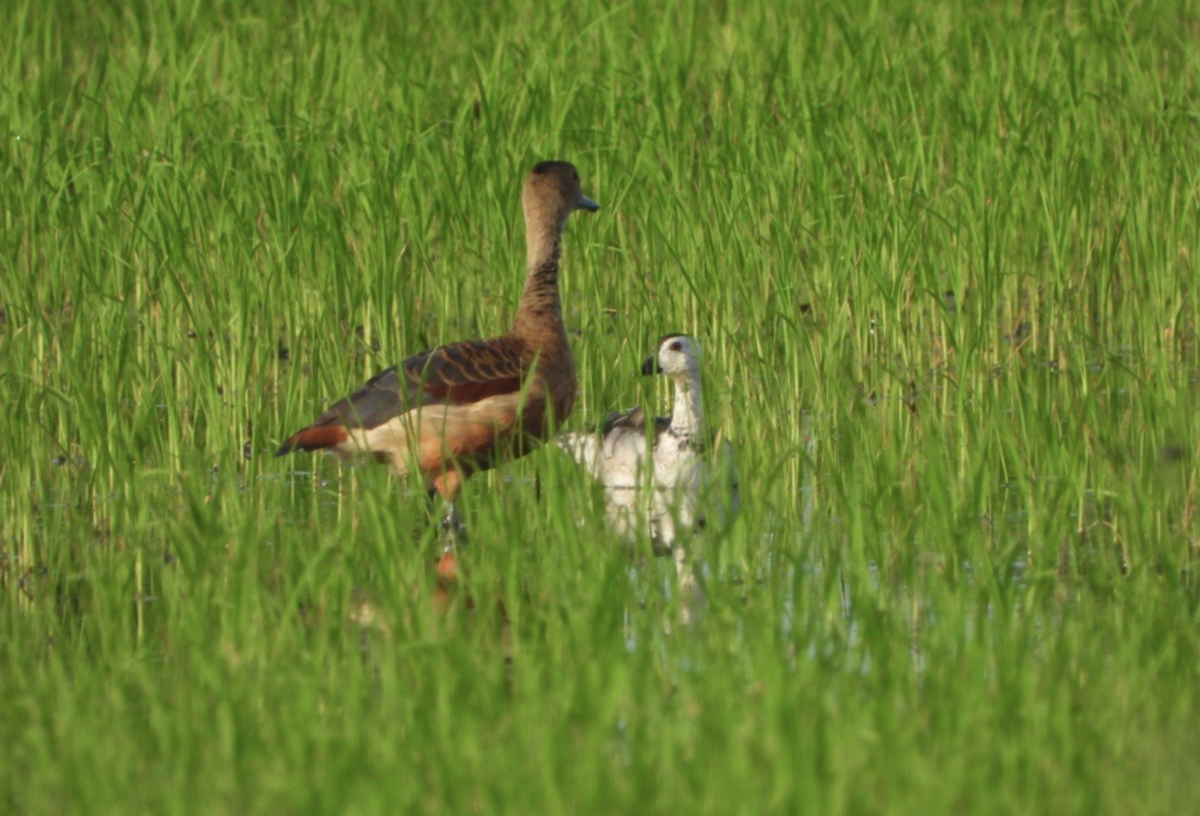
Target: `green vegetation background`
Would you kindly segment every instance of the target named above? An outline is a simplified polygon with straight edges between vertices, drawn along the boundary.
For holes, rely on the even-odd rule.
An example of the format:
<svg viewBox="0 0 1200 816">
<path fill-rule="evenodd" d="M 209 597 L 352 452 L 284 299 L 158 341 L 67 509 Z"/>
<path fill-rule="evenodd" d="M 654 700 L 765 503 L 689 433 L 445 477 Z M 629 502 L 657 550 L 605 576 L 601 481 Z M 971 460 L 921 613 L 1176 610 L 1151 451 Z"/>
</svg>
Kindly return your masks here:
<svg viewBox="0 0 1200 816">
<path fill-rule="evenodd" d="M 11 2 L 0 8 L 0 454 L 0 807 L 6 813 L 1196 813 L 1199 746 L 1197 298 L 1200 12 L 1192 2 L 556 2 Z M 467 585 L 444 615 L 432 609 L 435 546 L 424 503 L 378 468 L 345 468 L 328 457 L 271 458 L 278 441 L 376 370 L 421 347 L 502 331 L 513 314 L 523 270 L 518 188 L 528 167 L 545 157 L 573 160 L 603 211 L 570 223 L 562 285 L 584 392 L 572 427 L 637 403 L 665 406 L 665 392 L 631 376 L 659 333 L 686 330 L 703 342 L 709 416 L 738 446 L 744 509 L 732 528 L 696 544 L 705 603 L 683 611 L 669 564 L 624 552 L 603 529 L 594 487 L 553 450 L 471 482 L 462 503 L 472 529 Z"/>
</svg>

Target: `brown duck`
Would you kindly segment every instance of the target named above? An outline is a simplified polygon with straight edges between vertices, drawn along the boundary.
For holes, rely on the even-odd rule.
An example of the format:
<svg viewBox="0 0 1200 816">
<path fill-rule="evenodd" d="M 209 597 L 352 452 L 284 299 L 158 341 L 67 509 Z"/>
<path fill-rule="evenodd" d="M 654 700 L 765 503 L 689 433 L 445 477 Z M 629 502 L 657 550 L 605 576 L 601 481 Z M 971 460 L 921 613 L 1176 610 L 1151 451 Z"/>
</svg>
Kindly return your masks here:
<svg viewBox="0 0 1200 816">
<path fill-rule="evenodd" d="M 563 325 L 558 279 L 563 233 L 568 217 L 577 210 L 598 211 L 599 205 L 582 193 L 577 169 L 568 162 L 548 161 L 535 166 L 524 183 L 522 197 L 527 239 L 527 274 L 523 293 L 511 331 L 496 338 L 454 343 L 416 354 L 375 376 L 359 390 L 330 407 L 314 423 L 285 440 L 276 455 L 329 448 L 342 456 L 368 452 L 401 474 L 420 478 L 432 494 L 437 492 L 449 505 L 443 522 L 451 534 L 458 528 L 453 504 L 468 476 L 529 452 L 571 413 L 576 397 L 576 369 Z"/>
</svg>

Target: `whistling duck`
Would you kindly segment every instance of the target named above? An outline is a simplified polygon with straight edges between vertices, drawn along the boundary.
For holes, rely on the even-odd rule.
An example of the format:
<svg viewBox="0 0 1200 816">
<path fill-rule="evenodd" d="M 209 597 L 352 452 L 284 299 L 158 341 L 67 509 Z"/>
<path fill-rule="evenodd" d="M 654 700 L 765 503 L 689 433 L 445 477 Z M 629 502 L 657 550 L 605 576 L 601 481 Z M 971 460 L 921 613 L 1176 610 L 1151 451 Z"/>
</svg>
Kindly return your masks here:
<svg viewBox="0 0 1200 816">
<path fill-rule="evenodd" d="M 677 530 L 699 529 L 705 525 L 704 509 L 699 506 L 701 493 L 719 503 L 718 509 L 732 514 L 738 508 L 739 494 L 729 441 L 721 442 L 716 460 L 709 462 L 703 427 L 699 356 L 699 346 L 693 338 L 677 334 L 661 337 L 657 351 L 642 363 L 642 375 L 661 373 L 669 377 L 675 385 L 674 408 L 670 418 L 653 418 L 652 442 L 648 447 L 646 414 L 640 407 L 624 413 L 610 415 L 599 434 L 592 432 L 571 432 L 560 435 L 556 442 L 604 486 L 607 518 L 619 534 L 627 538 L 635 537 L 645 518 L 649 535 L 658 548 L 669 552 L 677 541 Z M 642 488 L 652 483 L 653 487 L 649 492 Z M 710 486 L 717 489 L 709 496 Z M 717 480 L 728 480 L 722 486 Z"/>
<path fill-rule="evenodd" d="M 522 198 L 527 240 L 527 276 L 512 330 L 496 338 L 454 343 L 416 354 L 376 375 L 360 389 L 332 406 L 311 425 L 289 437 L 276 453 L 281 456 L 296 450 L 329 449 L 341 455 L 369 452 L 401 474 L 419 477 L 432 495 L 439 494 L 448 504 L 443 522 L 452 538 L 458 524 L 453 505 L 465 480 L 474 472 L 489 469 L 503 460 L 522 456 L 547 437 L 552 426 L 568 418 L 576 397 L 576 370 L 562 320 L 558 281 L 562 236 L 568 217 L 577 210 L 596 211 L 600 206 L 582 192 L 577 169 L 568 162 L 548 161 L 535 166 L 524 183 Z"/>
</svg>

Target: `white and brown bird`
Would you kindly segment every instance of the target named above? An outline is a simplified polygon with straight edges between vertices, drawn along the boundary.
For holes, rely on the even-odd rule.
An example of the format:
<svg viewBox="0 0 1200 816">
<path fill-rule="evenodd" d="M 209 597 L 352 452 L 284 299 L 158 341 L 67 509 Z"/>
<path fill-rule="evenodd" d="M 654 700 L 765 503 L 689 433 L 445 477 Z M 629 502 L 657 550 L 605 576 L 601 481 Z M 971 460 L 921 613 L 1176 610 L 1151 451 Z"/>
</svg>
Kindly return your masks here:
<svg viewBox="0 0 1200 816">
<path fill-rule="evenodd" d="M 723 520 L 731 519 L 738 507 L 739 493 L 729 440 L 714 446 L 712 437 L 705 431 L 701 393 L 699 344 L 692 338 L 674 333 L 660 339 L 657 350 L 643 362 L 641 374 L 663 374 L 672 380 L 675 389 L 672 416 L 648 419 L 642 407 L 610 416 L 599 432 L 571 432 L 560 435 L 556 441 L 604 487 L 607 520 L 622 537 L 633 539 L 643 529 L 662 552 L 675 548 L 680 532 L 702 529 L 709 513 L 719 514 Z"/>
<path fill-rule="evenodd" d="M 296 451 L 330 450 L 343 456 L 368 453 L 439 495 L 448 503 L 444 523 L 452 534 L 458 526 L 453 504 L 468 476 L 530 452 L 570 415 L 576 398 L 576 369 L 564 327 L 558 283 L 563 232 L 569 216 L 577 210 L 597 211 L 600 205 L 583 194 L 577 169 L 568 162 L 546 161 L 535 166 L 524 183 L 522 195 L 527 244 L 527 271 L 524 289 L 511 330 L 498 337 L 447 344 L 412 356 L 376 375 L 361 388 L 332 406 L 310 425 L 289 437 L 276 453 L 280 456 Z"/>
</svg>

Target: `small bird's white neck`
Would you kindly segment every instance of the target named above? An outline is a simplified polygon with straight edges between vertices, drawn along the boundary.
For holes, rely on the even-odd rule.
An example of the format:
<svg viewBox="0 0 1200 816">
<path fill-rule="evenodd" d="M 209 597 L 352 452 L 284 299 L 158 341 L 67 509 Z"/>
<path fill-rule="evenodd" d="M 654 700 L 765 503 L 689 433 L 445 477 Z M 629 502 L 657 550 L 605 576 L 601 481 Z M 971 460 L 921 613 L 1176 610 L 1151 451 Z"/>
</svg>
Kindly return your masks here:
<svg viewBox="0 0 1200 816">
<path fill-rule="evenodd" d="M 698 435 L 701 431 L 702 421 L 701 388 L 698 373 L 686 373 L 671 378 L 675 384 L 674 406 L 671 418 L 671 430 L 675 435 L 689 437 Z"/>
</svg>

